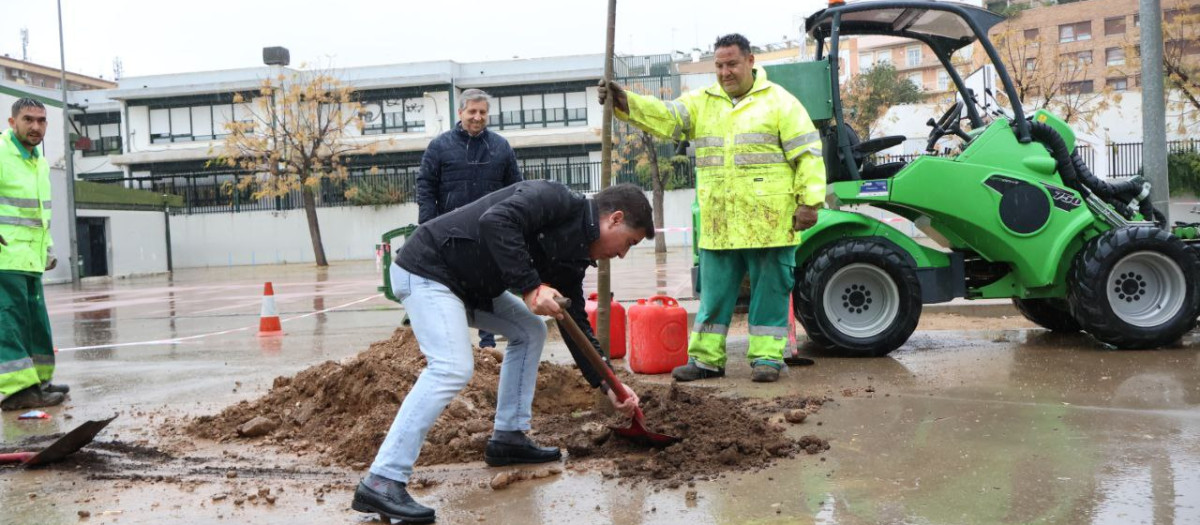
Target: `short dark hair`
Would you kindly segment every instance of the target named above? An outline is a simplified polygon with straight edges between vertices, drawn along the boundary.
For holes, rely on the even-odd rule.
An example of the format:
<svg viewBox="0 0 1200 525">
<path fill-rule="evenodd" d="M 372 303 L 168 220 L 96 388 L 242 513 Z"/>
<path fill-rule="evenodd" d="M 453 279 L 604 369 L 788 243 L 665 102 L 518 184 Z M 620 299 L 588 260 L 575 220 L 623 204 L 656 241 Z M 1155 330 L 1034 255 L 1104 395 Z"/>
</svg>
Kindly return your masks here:
<svg viewBox="0 0 1200 525">
<path fill-rule="evenodd" d="M 12 106 L 12 117 L 17 117 L 24 108 L 39 108 L 44 110 L 45 106 L 40 102 L 34 99 L 26 97 L 27 98 L 21 98 L 15 101 Z"/>
<path fill-rule="evenodd" d="M 739 48 L 743 55 L 751 55 L 751 48 L 749 40 L 741 34 L 735 33 L 721 36 L 717 39 L 714 45 L 714 51 L 719 48 L 730 46 L 736 46 Z"/>
<path fill-rule="evenodd" d="M 623 212 L 625 222 L 630 228 L 643 230 L 646 239 L 653 239 L 655 235 L 655 229 L 652 208 L 642 189 L 634 184 L 624 183 L 611 186 L 597 193 L 593 198 L 601 215 L 606 215 L 618 211 Z"/>
</svg>

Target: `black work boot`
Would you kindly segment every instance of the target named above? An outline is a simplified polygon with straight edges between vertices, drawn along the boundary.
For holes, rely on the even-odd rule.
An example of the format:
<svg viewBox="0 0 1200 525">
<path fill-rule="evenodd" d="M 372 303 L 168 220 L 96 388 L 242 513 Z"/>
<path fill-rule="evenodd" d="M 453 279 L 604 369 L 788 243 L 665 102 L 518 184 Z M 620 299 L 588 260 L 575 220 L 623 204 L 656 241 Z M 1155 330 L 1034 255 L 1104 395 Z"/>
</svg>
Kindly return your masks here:
<svg viewBox="0 0 1200 525">
<path fill-rule="evenodd" d="M 752 374 L 751 378 L 753 382 L 776 382 L 779 378 L 782 364 L 771 360 L 759 359 L 752 362 Z"/>
<path fill-rule="evenodd" d="M 69 385 L 59 383 L 59 384 L 50 383 L 48 381 L 40 384 L 41 388 L 44 392 L 53 392 L 58 393 L 65 394 L 69 393 L 70 389 Z"/>
<path fill-rule="evenodd" d="M 407 523 L 432 523 L 435 519 L 435 510 L 417 503 L 408 493 L 406 489 L 406 484 L 371 474 L 361 481 L 355 492 L 352 503 L 352 509 L 359 512 L 370 513 L 377 513 L 388 522 L 392 519 L 397 519 Z"/>
<path fill-rule="evenodd" d="M 521 431 L 495 431 L 492 438 L 487 443 L 485 450 L 485 463 L 490 466 L 503 466 L 513 464 L 531 464 L 557 461 L 563 458 L 559 447 L 541 447 Z"/>
<path fill-rule="evenodd" d="M 672 370 L 672 376 L 676 381 L 685 382 L 703 379 L 723 377 L 726 374 L 724 368 L 717 368 L 714 370 L 702 367 L 699 364 L 694 358 L 690 358 L 686 364 L 677 367 Z"/>
<path fill-rule="evenodd" d="M 38 385 L 33 385 L 15 393 L 3 399 L 0 403 L 0 410 L 7 411 L 47 407 L 61 404 L 65 398 L 64 394 L 56 392 L 46 392 Z"/>
</svg>

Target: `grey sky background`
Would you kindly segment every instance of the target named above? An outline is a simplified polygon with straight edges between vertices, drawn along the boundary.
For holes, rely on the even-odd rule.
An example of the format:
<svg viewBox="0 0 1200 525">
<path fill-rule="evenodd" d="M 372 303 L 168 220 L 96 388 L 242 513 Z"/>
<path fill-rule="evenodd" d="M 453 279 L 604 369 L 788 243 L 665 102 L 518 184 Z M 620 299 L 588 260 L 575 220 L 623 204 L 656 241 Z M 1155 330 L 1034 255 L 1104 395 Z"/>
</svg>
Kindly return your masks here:
<svg viewBox="0 0 1200 525">
<path fill-rule="evenodd" d="M 344 67 L 439 60 L 476 61 L 597 53 L 604 52 L 607 0 L 374 1 L 362 0 L 207 0 L 203 2 L 163 0 L 62 0 L 67 70 L 112 79 L 114 57 L 121 57 L 125 77 L 260 66 L 262 46 L 282 45 L 290 50 L 293 67 L 305 63 Z M 624 0 L 617 3 L 616 51 L 620 54 L 647 54 L 709 47 L 717 35 L 740 31 L 757 45 L 798 37 L 803 18 L 824 6 L 826 2 L 813 0 L 734 2 L 727 0 Z M 21 27 L 29 28 L 28 60 L 57 68 L 59 55 L 56 2 L 52 0 L 0 0 L 0 54 L 21 59 Z"/>
</svg>

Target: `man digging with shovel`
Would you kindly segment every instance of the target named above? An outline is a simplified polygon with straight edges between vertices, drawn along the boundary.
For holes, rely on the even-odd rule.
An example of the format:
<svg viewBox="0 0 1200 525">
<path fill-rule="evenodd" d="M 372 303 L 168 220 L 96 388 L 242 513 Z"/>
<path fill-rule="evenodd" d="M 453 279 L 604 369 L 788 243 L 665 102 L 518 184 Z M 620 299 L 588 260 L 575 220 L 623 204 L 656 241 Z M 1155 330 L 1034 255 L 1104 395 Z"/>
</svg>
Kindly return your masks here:
<svg viewBox="0 0 1200 525">
<path fill-rule="evenodd" d="M 609 187 L 588 199 L 558 183 L 538 180 L 517 183 L 421 225 L 399 251 L 389 273 L 393 291 L 407 311 L 415 335 L 428 364 L 406 396 L 366 478 L 357 487 L 351 508 L 417 524 L 435 520 L 435 511 L 414 501 L 405 488 L 428 431 L 452 399 L 467 385 L 473 374 L 474 359 L 468 326 L 502 334 L 509 340 L 501 366 L 493 435 L 485 447 L 485 461 L 489 466 L 557 461 L 562 457 L 558 447 L 540 447 L 528 437 L 539 363 L 547 332 L 542 314 L 561 320 L 569 314 L 580 327 L 588 327 L 582 285 L 586 269 L 598 260 L 625 256 L 630 247 L 655 235 L 651 207 L 641 189 L 628 183 Z M 581 350 L 565 332 L 564 340 L 587 381 L 594 387 L 602 385 L 601 373 L 583 355 Z M 638 406 L 637 394 L 625 387 L 628 398 L 622 403 L 613 391 L 606 392 L 617 411 L 632 417 Z M 555 299 L 570 298 L 571 306 L 564 312 Z M 595 349 L 599 346 L 588 330 L 588 338 Z M 518 291 L 523 301 L 506 290 Z"/>
</svg>

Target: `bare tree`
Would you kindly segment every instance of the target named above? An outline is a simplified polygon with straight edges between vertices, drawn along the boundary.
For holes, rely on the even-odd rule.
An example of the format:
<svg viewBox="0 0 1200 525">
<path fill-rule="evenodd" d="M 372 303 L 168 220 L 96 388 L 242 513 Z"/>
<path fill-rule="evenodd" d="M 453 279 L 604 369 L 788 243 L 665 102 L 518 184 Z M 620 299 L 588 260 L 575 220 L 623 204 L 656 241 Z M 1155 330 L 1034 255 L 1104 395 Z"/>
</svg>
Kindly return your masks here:
<svg viewBox="0 0 1200 525">
<path fill-rule="evenodd" d="M 345 180 L 348 175 L 347 156 L 374 153 L 380 141 L 371 141 L 352 136 L 349 131 L 363 129 L 361 105 L 356 101 L 354 88 L 342 81 L 329 69 L 313 69 L 282 74 L 263 80 L 261 87 L 248 106 L 249 118 L 227 124 L 227 134 L 216 162 L 246 172 L 230 190 L 252 190 L 254 199 L 285 196 L 298 189 L 301 193 L 315 259 L 317 266 L 327 266 L 316 210 L 317 192 L 326 180 Z M 245 95 L 235 95 L 235 104 L 247 103 Z"/>
<path fill-rule="evenodd" d="M 657 227 L 663 227 L 665 218 L 663 208 L 665 191 L 676 188 L 675 176 L 677 172 L 677 167 L 686 163 L 686 156 L 674 154 L 662 154 L 663 151 L 675 149 L 676 145 L 668 140 L 658 138 L 651 134 L 625 123 L 620 123 L 614 130 L 613 170 L 617 172 L 633 172 L 640 180 L 649 182 L 652 190 L 653 219 Z M 644 82 L 635 82 L 625 87 L 633 92 L 643 94 L 652 94 L 666 100 L 671 98 L 674 90 L 665 85 L 655 89 L 647 88 Z M 655 253 L 666 253 L 666 244 L 665 235 L 655 235 Z"/>
</svg>

